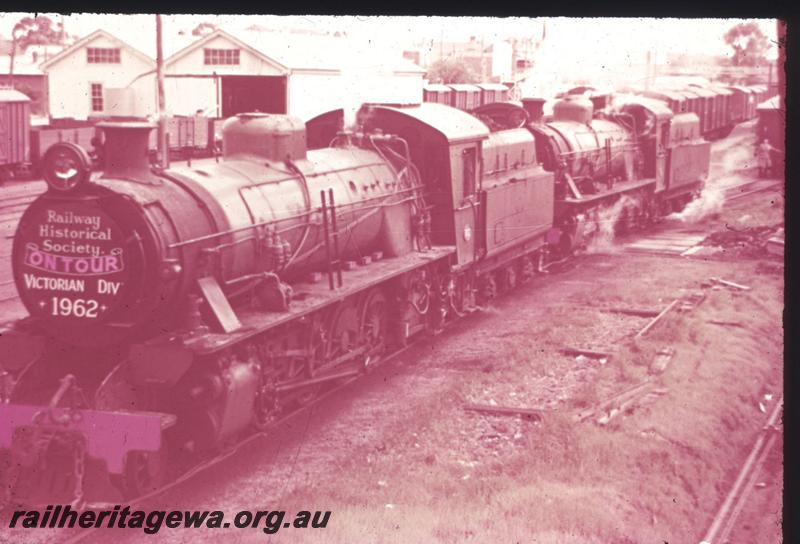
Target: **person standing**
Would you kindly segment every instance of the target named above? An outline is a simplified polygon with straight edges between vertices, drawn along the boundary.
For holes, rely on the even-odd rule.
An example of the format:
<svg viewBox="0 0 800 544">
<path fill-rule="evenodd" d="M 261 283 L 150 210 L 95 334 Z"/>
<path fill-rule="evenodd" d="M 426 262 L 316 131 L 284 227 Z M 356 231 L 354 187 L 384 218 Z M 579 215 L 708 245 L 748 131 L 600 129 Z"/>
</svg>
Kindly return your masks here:
<svg viewBox="0 0 800 544">
<path fill-rule="evenodd" d="M 756 152 L 756 156 L 758 164 L 759 173 L 759 177 L 763 178 L 771 174 L 772 165 L 771 152 L 777 150 L 770 144 L 769 140 L 765 138 L 757 147 Z"/>
</svg>

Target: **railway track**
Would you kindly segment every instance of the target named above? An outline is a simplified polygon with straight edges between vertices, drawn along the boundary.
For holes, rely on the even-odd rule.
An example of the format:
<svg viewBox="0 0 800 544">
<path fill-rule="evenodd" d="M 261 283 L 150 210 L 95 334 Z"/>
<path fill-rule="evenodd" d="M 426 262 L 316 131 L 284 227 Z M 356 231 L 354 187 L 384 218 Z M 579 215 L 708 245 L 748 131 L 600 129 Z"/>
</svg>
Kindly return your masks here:
<svg viewBox="0 0 800 544">
<path fill-rule="evenodd" d="M 771 191 L 779 191 L 783 189 L 783 182 L 772 180 L 758 180 L 747 182 L 730 187 L 724 188 L 724 193 L 726 202 L 735 201 L 749 196 L 754 194 Z"/>
<path fill-rule="evenodd" d="M 0 303 L 18 298 L 18 294 L 14 285 L 14 279 L 8 279 L 0 281 Z"/>
<path fill-rule="evenodd" d="M 0 203 L 4 200 L 20 196 L 34 196 L 46 190 L 46 186 L 45 181 L 37 180 L 35 181 L 30 181 L 14 183 L 0 184 Z"/>
<path fill-rule="evenodd" d="M 0 213 L 7 213 L 8 210 L 23 207 L 30 203 L 35 198 L 36 194 L 20 194 L 22 195 L 4 196 L 0 201 Z"/>
<path fill-rule="evenodd" d="M 683 229 L 667 228 L 644 234 L 629 240 L 625 240 L 622 245 L 627 252 L 642 254 L 654 254 L 675 257 L 684 257 L 689 256 L 701 249 L 703 241 L 708 233 L 700 233 L 695 229 Z M 742 200 L 752 195 L 772 191 L 782 191 L 783 183 L 778 181 L 758 179 L 722 188 L 725 204 Z"/>
<path fill-rule="evenodd" d="M 21 188 L 5 189 L 0 186 L 0 219 L 0 224 L 16 222 L 28 206 L 44 189 L 44 185 L 34 184 L 31 185 L 27 184 Z"/>
<path fill-rule="evenodd" d="M 777 426 L 779 422 L 779 417 L 783 409 L 783 396 L 773 409 L 765 425 L 756 440 L 734 483 L 717 512 L 700 544 L 723 544 L 727 542 L 747 501 L 757 482 L 765 461 L 773 448 L 779 436 Z"/>
<path fill-rule="evenodd" d="M 0 222 L 5 222 L 11 219 L 17 219 L 34 199 L 36 195 L 22 195 L 0 199 Z"/>
<path fill-rule="evenodd" d="M 13 237 L 16 224 L 28 205 L 46 188 L 43 182 L 26 183 L 17 185 L 0 187 L 0 232 L 6 231 L 0 240 L 0 260 L 4 261 L 10 258 L 11 253 L 10 246 L 10 241 Z M 18 300 L 18 294 L 12 278 L 0 280 L 0 305 Z"/>
</svg>

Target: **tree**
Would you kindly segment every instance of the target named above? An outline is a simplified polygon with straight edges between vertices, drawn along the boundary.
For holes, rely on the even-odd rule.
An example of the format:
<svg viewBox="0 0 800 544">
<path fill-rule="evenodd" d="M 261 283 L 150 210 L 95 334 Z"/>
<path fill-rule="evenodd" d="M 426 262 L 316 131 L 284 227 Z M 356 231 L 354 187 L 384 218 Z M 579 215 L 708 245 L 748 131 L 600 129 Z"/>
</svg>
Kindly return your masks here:
<svg viewBox="0 0 800 544">
<path fill-rule="evenodd" d="M 724 39 L 726 43 L 733 48 L 734 52 L 732 63 L 735 66 L 754 66 L 764 59 L 769 46 L 768 39 L 761 30 L 756 22 L 747 22 L 745 23 L 739 23 L 726 32 Z"/>
<path fill-rule="evenodd" d="M 25 17 L 15 24 L 12 30 L 12 43 L 10 59 L 9 84 L 13 87 L 14 65 L 16 54 L 18 49 L 23 53 L 30 45 L 49 44 L 56 44 L 61 43 L 64 36 L 63 27 L 62 23 L 54 23 L 48 16 L 37 16 L 35 17 Z"/>
<path fill-rule="evenodd" d="M 442 83 L 446 84 L 455 83 L 474 83 L 478 81 L 477 77 L 469 67 L 462 59 L 456 58 L 445 58 L 434 62 L 428 70 L 428 80 L 433 83 Z"/>
<path fill-rule="evenodd" d="M 211 23 L 207 22 L 202 22 L 196 26 L 192 31 L 192 36 L 204 36 L 213 33 L 217 27 Z"/>
</svg>

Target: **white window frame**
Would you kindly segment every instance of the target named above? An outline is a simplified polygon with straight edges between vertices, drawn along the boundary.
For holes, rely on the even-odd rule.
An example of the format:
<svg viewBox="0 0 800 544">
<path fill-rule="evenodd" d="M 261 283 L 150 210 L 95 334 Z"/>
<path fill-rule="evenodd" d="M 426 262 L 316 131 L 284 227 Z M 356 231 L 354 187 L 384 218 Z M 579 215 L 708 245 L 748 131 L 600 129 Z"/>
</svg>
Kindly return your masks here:
<svg viewBox="0 0 800 544">
<path fill-rule="evenodd" d="M 102 83 L 98 82 L 90 82 L 90 110 L 92 113 L 103 112 L 104 110 L 104 88 Z M 95 96 L 95 86 L 98 86 L 100 92 L 99 96 Z M 99 100 L 99 110 L 95 106 L 95 100 Z"/>
<path fill-rule="evenodd" d="M 203 48 L 204 58 L 204 65 L 240 65 L 240 60 L 241 54 L 239 48 Z"/>
<path fill-rule="evenodd" d="M 108 47 L 87 47 L 87 64 L 121 64 L 121 52 L 120 48 Z"/>
</svg>

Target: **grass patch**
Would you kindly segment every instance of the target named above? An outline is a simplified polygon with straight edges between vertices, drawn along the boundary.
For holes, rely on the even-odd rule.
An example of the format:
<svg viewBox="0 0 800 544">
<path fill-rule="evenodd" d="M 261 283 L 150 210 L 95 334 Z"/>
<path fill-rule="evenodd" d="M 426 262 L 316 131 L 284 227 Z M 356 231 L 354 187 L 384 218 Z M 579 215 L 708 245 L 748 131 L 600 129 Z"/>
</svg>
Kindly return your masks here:
<svg viewBox="0 0 800 544">
<path fill-rule="evenodd" d="M 574 305 L 551 305 L 529 323 L 519 318 L 519 329 L 492 344 L 490 373 L 477 363 L 459 371 L 436 393 L 418 404 L 403 405 L 403 417 L 385 427 L 381 443 L 352 452 L 334 472 L 305 489 L 296 489 L 281 503 L 334 511 L 330 528 L 310 534 L 293 533 L 299 542 L 477 542 L 595 543 L 696 542 L 736 473 L 764 417 L 756 405 L 764 390 L 781 383 L 774 366 L 780 361 L 780 279 L 768 279 L 753 293 L 707 290 L 706 300 L 689 313 L 670 312 L 645 338 L 616 342 L 616 354 L 603 366 L 591 361 L 593 379 L 575 385 L 567 402 L 547 413 L 539 424 L 520 424 L 512 418 L 488 418 L 462 411 L 462 402 L 468 398 L 498 395 L 498 384 L 509 384 L 507 391 L 522 391 L 534 381 L 550 376 L 562 377 L 577 366 L 574 360 L 558 355 L 558 350 L 579 340 L 591 341 L 616 322 Z M 621 278 L 661 274 L 657 263 L 649 270 L 640 264 L 622 264 L 618 285 L 592 301 L 640 307 L 665 307 L 687 283 L 723 273 L 710 264 L 675 262 L 680 271 L 633 284 Z M 577 425 L 571 418 L 576 410 L 589 407 L 650 376 L 669 392 L 600 428 L 589 421 Z M 672 346 L 676 351 L 663 375 L 653 377 L 648 370 L 658 350 Z M 511 434 L 518 427 L 522 438 L 503 442 L 507 448 L 493 450 L 487 438 Z M 733 331 L 706 323 L 709 319 L 742 320 L 748 327 Z M 750 272 L 746 264 L 737 269 L 745 278 Z M 498 403 L 512 401 L 497 396 Z"/>
</svg>

